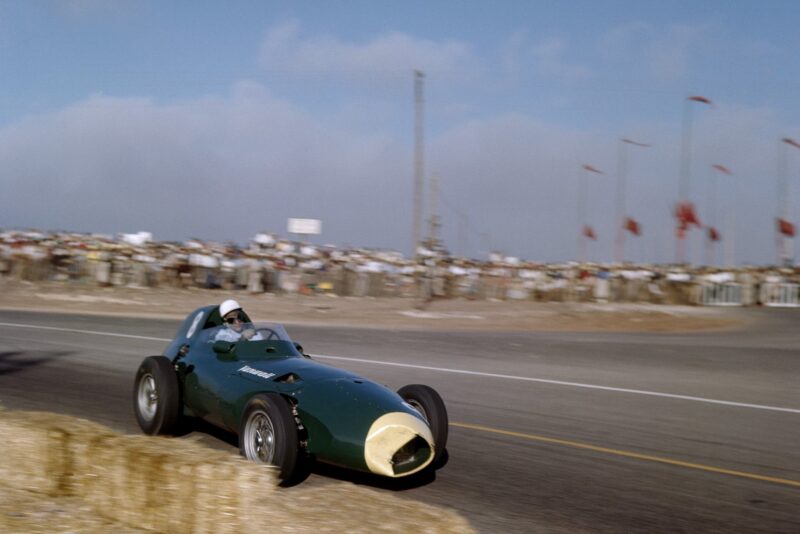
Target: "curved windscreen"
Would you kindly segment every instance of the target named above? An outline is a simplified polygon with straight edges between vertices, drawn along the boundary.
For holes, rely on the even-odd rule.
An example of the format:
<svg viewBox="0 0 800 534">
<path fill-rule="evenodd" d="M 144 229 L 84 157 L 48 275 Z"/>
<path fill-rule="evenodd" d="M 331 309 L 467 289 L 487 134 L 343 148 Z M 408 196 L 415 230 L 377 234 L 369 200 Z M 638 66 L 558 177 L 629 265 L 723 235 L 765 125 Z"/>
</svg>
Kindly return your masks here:
<svg viewBox="0 0 800 534">
<path fill-rule="evenodd" d="M 202 341 L 212 344 L 214 352 L 227 355 L 234 360 L 247 360 L 251 361 L 267 359 L 294 357 L 303 357 L 296 345 L 290 338 L 282 325 L 271 323 L 237 323 L 204 329 Z"/>
<path fill-rule="evenodd" d="M 279 341 L 290 342 L 292 341 L 285 329 L 282 325 L 275 323 L 241 323 L 237 322 L 235 323 L 206 329 L 202 334 L 206 342 L 212 343 L 216 341 L 238 342 L 252 341 Z"/>
</svg>

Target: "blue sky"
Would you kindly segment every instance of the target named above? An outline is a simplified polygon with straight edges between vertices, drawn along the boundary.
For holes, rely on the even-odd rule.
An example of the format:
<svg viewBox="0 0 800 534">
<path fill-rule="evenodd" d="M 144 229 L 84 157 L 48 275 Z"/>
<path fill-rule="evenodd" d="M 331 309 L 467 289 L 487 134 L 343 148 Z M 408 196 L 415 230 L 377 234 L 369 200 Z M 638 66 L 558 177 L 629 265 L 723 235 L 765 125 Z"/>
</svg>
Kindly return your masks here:
<svg viewBox="0 0 800 534">
<path fill-rule="evenodd" d="M 412 69 L 425 70 L 425 170 L 440 177 L 442 236 L 451 250 L 480 258 L 489 248 L 535 260 L 564 260 L 576 257 L 577 201 L 581 163 L 590 163 L 607 173 L 590 181 L 588 218 L 600 237 L 589 249 L 591 259 L 610 260 L 615 229 L 613 192 L 620 136 L 652 143 L 652 149 L 628 151 L 628 213 L 643 223 L 643 237 L 627 239 L 627 256 L 633 260 L 668 261 L 674 259 L 670 207 L 677 197 L 683 101 L 686 95 L 701 94 L 714 101 L 714 107 L 693 106 L 691 195 L 706 220 L 715 219 L 724 236 L 716 258 L 757 263 L 773 262 L 777 156 L 781 136 L 800 137 L 799 4 L 790 1 L 694 2 L 354 2 L 138 2 L 124 0 L 0 1 L 0 166 L 6 193 L 0 200 L 0 226 L 107 232 L 151 231 L 160 239 L 204 238 L 244 240 L 261 230 L 284 233 L 287 216 L 322 218 L 320 241 L 410 250 L 413 147 Z M 733 169 L 733 183 L 717 191 L 720 214 L 709 215 L 713 162 Z M 793 220 L 799 203 L 800 153 L 787 153 Z M 699 232 L 695 231 L 689 249 L 692 260 L 702 260 Z M 460 233 L 456 211 L 466 214 L 469 228 Z"/>
</svg>

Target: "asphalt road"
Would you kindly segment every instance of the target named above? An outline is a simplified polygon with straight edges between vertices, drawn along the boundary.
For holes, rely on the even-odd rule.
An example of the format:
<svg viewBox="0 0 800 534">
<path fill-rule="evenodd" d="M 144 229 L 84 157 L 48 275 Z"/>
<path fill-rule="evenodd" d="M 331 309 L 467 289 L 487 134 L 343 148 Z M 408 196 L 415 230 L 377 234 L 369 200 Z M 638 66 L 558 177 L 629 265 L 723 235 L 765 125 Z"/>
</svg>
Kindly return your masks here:
<svg viewBox="0 0 800 534">
<path fill-rule="evenodd" d="M 349 369 L 394 388 L 410 383 L 427 383 L 441 392 L 450 413 L 449 463 L 432 480 L 417 484 L 391 483 L 320 467 L 303 484 L 325 484 L 335 477 L 370 485 L 414 499 L 452 507 L 483 532 L 800 532 L 800 311 L 753 310 L 759 321 L 743 330 L 694 334 L 470 333 L 418 332 L 290 326 L 288 332 L 321 361 Z M 86 417 L 127 433 L 138 432 L 130 402 L 133 375 L 143 356 L 160 353 L 177 328 L 178 321 L 94 317 L 26 312 L 0 312 L 0 403 L 8 408 L 41 409 Z M 193 433 L 214 446 L 235 450 L 224 438 L 201 429 Z"/>
</svg>

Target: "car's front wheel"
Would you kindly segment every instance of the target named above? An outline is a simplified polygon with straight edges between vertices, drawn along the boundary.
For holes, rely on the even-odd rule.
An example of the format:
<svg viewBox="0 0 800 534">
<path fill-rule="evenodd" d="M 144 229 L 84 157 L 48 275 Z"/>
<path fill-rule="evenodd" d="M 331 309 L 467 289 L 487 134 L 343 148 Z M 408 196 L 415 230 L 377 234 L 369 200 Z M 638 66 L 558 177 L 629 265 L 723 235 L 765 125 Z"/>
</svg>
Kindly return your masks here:
<svg viewBox="0 0 800 534">
<path fill-rule="evenodd" d="M 435 454 L 432 466 L 437 467 L 442 465 L 446 452 L 449 424 L 447 412 L 444 402 L 439 394 L 432 388 L 426 385 L 414 384 L 402 387 L 398 392 L 399 396 L 423 416 L 427 422 L 434 439 Z"/>
<path fill-rule="evenodd" d="M 290 479 L 294 473 L 298 462 L 299 444 L 297 425 L 288 402 L 276 393 L 261 393 L 253 396 L 245 408 L 239 432 L 240 453 L 247 459 L 256 463 L 271 465 L 278 468 L 278 477 L 282 482 Z"/>
<path fill-rule="evenodd" d="M 173 433 L 176 429 L 181 409 L 180 392 L 177 376 L 169 359 L 163 356 L 151 356 L 144 359 L 137 372 L 133 390 L 133 402 L 136 418 L 140 428 L 146 433 L 152 435 Z"/>
</svg>

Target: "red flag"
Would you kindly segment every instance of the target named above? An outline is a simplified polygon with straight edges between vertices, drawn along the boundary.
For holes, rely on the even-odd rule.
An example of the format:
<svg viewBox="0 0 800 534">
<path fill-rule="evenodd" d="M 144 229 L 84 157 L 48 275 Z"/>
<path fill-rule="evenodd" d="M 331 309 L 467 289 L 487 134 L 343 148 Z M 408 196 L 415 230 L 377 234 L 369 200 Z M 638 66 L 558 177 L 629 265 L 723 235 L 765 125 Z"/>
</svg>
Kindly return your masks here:
<svg viewBox="0 0 800 534">
<path fill-rule="evenodd" d="M 628 217 L 629 218 L 625 218 L 623 227 L 626 230 L 637 236 L 639 236 L 641 232 L 640 226 L 638 222 L 632 218 Z"/>
<path fill-rule="evenodd" d="M 727 175 L 732 175 L 732 173 L 728 168 L 723 165 L 717 164 L 715 164 L 711 166 L 716 170 L 721 172 Z"/>
<path fill-rule="evenodd" d="M 708 234 L 709 238 L 712 242 L 716 242 L 721 240 L 721 236 L 718 231 L 714 228 L 712 227 L 708 227 Z"/>
<path fill-rule="evenodd" d="M 697 96 L 692 96 L 688 97 L 688 100 L 703 103 L 705 104 L 712 105 L 712 102 L 707 98 L 702 96 L 696 95 Z"/>
<path fill-rule="evenodd" d="M 604 174 L 603 172 L 599 170 L 588 164 L 584 164 L 583 166 L 582 164 L 582 168 L 590 172 L 593 172 L 599 174 Z"/>
<path fill-rule="evenodd" d="M 582 232 L 583 236 L 593 240 L 596 240 L 597 238 L 592 227 L 587 225 L 584 225 Z"/>
<path fill-rule="evenodd" d="M 797 142 L 790 138 L 783 138 L 782 141 L 796 148 L 800 149 L 800 144 L 797 143 Z"/>
<path fill-rule="evenodd" d="M 686 229 L 693 224 L 699 227 L 701 223 L 695 211 L 693 203 L 686 201 L 680 202 L 676 205 L 675 214 L 676 218 L 678 221 L 679 225 Z"/>
<path fill-rule="evenodd" d="M 779 233 L 789 237 L 794 237 L 796 232 L 795 225 L 789 221 L 781 218 L 777 219 Z"/>
</svg>

